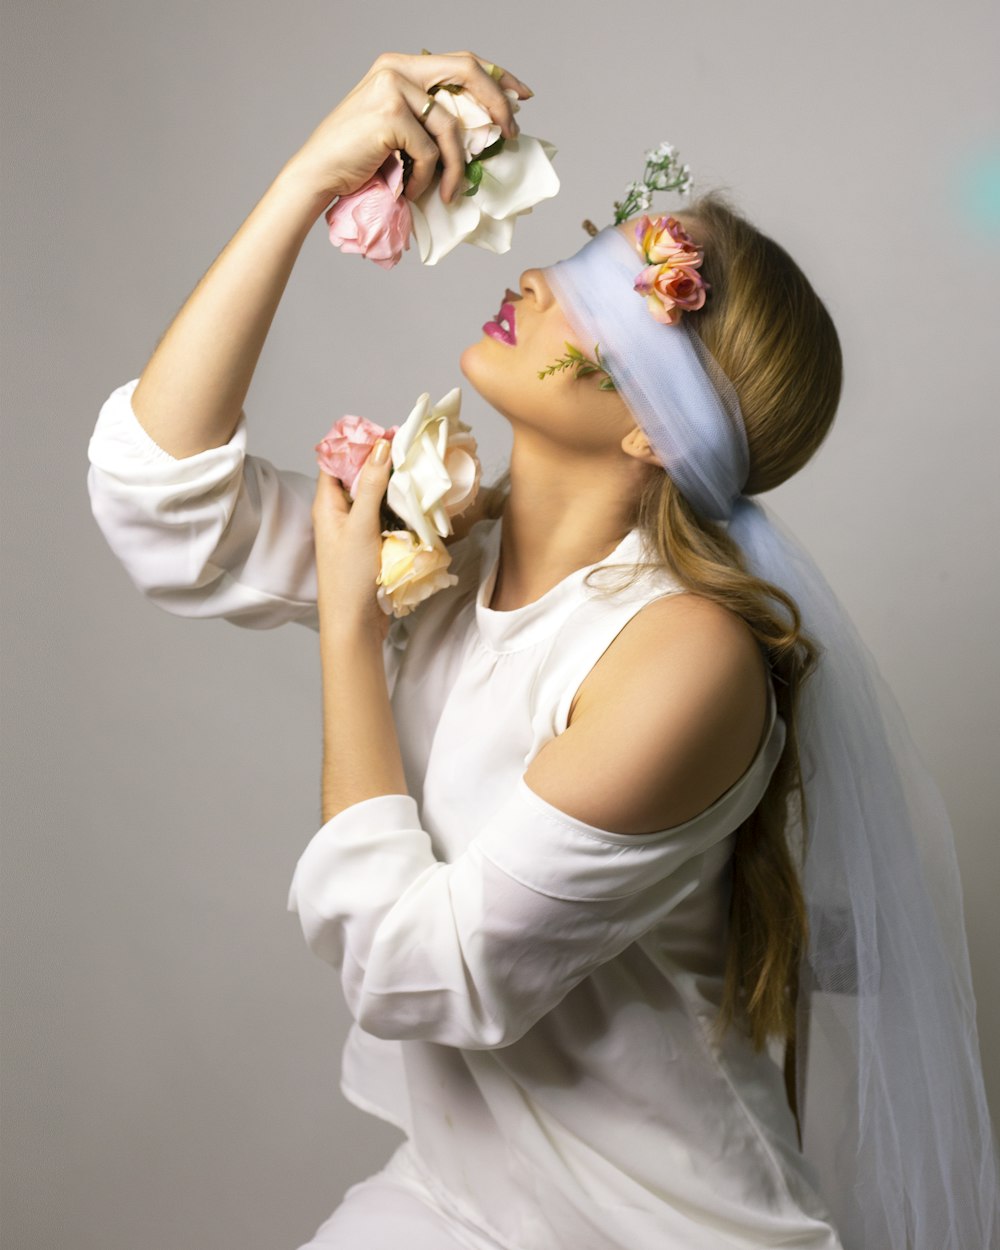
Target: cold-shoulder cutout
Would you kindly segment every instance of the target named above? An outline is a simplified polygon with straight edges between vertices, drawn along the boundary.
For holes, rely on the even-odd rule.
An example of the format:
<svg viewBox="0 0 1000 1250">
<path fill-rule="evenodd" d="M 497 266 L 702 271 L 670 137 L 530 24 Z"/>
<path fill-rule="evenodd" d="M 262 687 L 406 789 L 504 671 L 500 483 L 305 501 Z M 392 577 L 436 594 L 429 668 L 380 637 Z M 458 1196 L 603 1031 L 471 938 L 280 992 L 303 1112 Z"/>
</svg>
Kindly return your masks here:
<svg viewBox="0 0 1000 1250">
<path fill-rule="evenodd" d="M 773 696 L 766 660 L 747 626 L 728 609 L 696 595 L 674 594 L 650 601 L 633 615 L 608 646 L 578 689 L 575 709 L 564 732 L 542 748 L 525 773 L 525 784 L 545 801 L 589 827 L 645 837 L 684 824 L 710 808 L 745 776 L 762 750 L 772 726 Z"/>
</svg>

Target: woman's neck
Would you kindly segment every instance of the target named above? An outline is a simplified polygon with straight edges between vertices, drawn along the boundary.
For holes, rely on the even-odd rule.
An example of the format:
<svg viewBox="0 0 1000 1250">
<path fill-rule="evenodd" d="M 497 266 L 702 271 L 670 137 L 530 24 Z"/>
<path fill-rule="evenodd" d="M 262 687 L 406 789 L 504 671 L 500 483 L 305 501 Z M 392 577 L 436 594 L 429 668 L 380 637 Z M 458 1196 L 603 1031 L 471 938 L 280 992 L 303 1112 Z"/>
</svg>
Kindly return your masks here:
<svg viewBox="0 0 1000 1250">
<path fill-rule="evenodd" d="M 621 499 L 630 497 L 624 490 L 600 492 L 592 484 L 561 477 L 558 483 L 542 474 L 519 473 L 512 459 L 510 493 L 500 519 L 500 543 L 497 573 L 489 608 L 500 611 L 513 610 L 536 601 L 574 571 L 600 561 L 611 554 L 634 525 L 633 516 L 622 509 Z"/>
</svg>

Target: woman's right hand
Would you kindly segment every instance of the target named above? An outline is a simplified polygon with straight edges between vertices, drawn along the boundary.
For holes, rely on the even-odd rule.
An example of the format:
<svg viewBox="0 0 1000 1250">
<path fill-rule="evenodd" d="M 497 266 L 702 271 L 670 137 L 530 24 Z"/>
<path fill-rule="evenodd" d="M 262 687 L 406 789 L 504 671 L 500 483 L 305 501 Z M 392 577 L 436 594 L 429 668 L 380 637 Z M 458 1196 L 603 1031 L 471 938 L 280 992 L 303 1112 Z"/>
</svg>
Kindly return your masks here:
<svg viewBox="0 0 1000 1250">
<path fill-rule="evenodd" d="M 440 190 L 443 201 L 448 203 L 463 184 L 465 161 L 457 119 L 443 107 L 432 107 L 422 123 L 419 119 L 431 87 L 445 82 L 463 86 L 511 139 L 517 132 L 510 100 L 503 90 L 515 90 L 522 99 L 533 94 L 530 89 L 506 70 L 498 81 L 484 68 L 491 63 L 470 52 L 413 55 L 389 52 L 381 54 L 355 88 L 323 119 L 289 163 L 327 200 L 356 192 L 381 166 L 392 151 L 403 149 L 414 162 L 404 193 L 410 201 L 419 197 L 433 181 L 440 161 L 444 162 Z"/>
</svg>

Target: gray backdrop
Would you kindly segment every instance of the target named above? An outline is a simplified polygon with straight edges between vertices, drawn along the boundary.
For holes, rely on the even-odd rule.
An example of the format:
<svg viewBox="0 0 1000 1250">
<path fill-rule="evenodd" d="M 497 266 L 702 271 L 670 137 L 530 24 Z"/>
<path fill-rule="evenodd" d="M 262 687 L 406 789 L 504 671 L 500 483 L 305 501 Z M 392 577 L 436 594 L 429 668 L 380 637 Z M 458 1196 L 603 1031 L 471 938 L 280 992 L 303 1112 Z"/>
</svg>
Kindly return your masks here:
<svg viewBox="0 0 1000 1250">
<path fill-rule="evenodd" d="M 489 480 L 505 465 L 510 430 L 461 377 L 456 360 L 526 267 L 551 263 L 583 244 L 582 218 L 606 224 L 649 147 L 669 138 L 692 166 L 700 189 L 720 184 L 800 261 L 829 305 L 845 345 L 846 387 L 836 427 L 814 463 L 766 499 L 813 551 L 884 668 L 944 794 L 955 825 L 992 1106 L 1000 1107 L 998 951 L 998 686 L 996 296 L 998 290 L 996 8 L 987 0 L 963 0 L 947 12 L 926 0 L 681 4 L 640 0 L 625 9 L 550 3 L 375 5 L 217 0 L 209 4 L 97 1 L 5 6 L 3 47 L 4 485 L 3 1234 L 8 1250 L 294 1249 L 338 1203 L 346 1187 L 381 1166 L 400 1135 L 348 1105 L 338 1090 L 339 1051 L 348 1023 L 334 972 L 308 952 L 285 898 L 296 858 L 319 825 L 320 695 L 316 636 L 298 626 L 266 633 L 170 617 L 141 598 L 107 548 L 88 511 L 86 444 L 110 389 L 139 375 L 165 326 L 285 161 L 384 50 L 471 50 L 513 68 L 537 93 L 519 114 L 524 131 L 553 141 L 563 190 L 520 221 L 506 257 L 465 246 L 434 268 L 412 251 L 390 272 L 330 247 L 321 221 L 305 242 L 246 403 L 253 451 L 287 467 L 315 473 L 312 444 L 348 411 L 388 424 L 404 419 L 418 394 L 460 386 Z"/>
</svg>

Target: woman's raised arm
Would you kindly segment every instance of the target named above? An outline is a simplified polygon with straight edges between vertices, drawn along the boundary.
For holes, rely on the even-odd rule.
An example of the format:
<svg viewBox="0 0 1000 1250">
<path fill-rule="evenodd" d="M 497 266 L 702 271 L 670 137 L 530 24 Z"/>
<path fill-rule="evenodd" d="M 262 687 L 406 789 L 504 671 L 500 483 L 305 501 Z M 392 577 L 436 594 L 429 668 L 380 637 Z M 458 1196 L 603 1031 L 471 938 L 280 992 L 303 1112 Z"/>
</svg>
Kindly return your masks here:
<svg viewBox="0 0 1000 1250">
<path fill-rule="evenodd" d="M 440 193 L 450 199 L 462 181 L 465 161 L 457 119 L 444 109 L 432 110 L 422 123 L 419 119 L 429 87 L 440 80 L 467 86 L 508 136 L 515 133 L 512 106 L 502 87 L 471 53 L 421 56 L 388 53 L 379 56 L 360 82 L 318 126 L 284 167 L 196 287 L 157 345 L 131 398 L 135 416 L 155 443 L 175 458 L 184 458 L 227 442 L 235 428 L 273 317 L 306 235 L 332 199 L 359 189 L 395 150 L 405 150 L 414 163 L 404 194 L 414 200 L 431 184 L 440 158 L 444 165 Z M 512 75 L 504 73 L 505 85 L 528 91 Z"/>
<path fill-rule="evenodd" d="M 380 56 L 359 83 L 319 125 L 285 166 L 174 319 L 140 377 L 117 387 L 103 405 L 90 443 L 88 484 L 93 514 L 109 545 L 139 589 L 163 609 L 186 617 L 221 617 L 248 628 L 270 628 L 290 620 L 317 627 L 315 566 L 310 508 L 316 484 L 311 476 L 280 469 L 247 452 L 247 425 L 242 405 L 276 308 L 308 230 L 334 198 L 359 189 L 392 151 L 403 149 L 414 161 L 404 194 L 413 199 L 424 193 L 442 163 L 441 195 L 451 199 L 464 173 L 464 155 L 455 117 L 443 109 L 432 109 L 421 125 L 427 87 L 441 81 L 465 84 L 509 135 L 514 121 L 505 87 L 531 93 L 510 74 L 497 82 L 470 53 L 412 56 L 391 53 Z"/>
<path fill-rule="evenodd" d="M 179 460 L 228 442 L 233 433 L 276 310 L 305 237 L 331 198 L 300 173 L 294 158 L 282 170 L 198 284 L 157 345 L 131 398 L 134 414 L 155 444 Z"/>
</svg>

